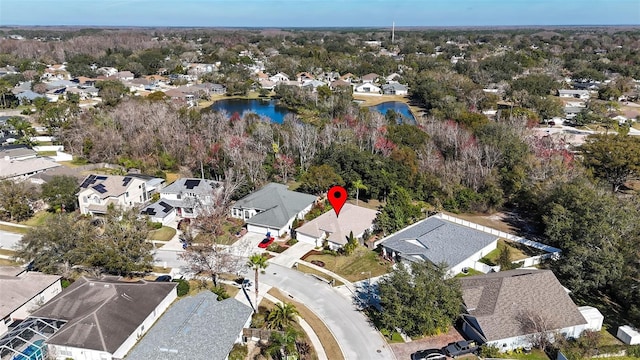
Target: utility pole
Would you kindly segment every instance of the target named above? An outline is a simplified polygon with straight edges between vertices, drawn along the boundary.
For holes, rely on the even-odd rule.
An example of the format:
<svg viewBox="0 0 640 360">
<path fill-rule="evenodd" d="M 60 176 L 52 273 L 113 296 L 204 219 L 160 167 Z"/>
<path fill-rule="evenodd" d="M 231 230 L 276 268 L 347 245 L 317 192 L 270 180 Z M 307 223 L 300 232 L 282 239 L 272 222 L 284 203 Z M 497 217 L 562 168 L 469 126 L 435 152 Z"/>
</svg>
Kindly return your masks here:
<svg viewBox="0 0 640 360">
<path fill-rule="evenodd" d="M 391 40 L 393 45 L 395 41 L 395 21 L 393 21 L 392 24 L 392 38 Z"/>
</svg>

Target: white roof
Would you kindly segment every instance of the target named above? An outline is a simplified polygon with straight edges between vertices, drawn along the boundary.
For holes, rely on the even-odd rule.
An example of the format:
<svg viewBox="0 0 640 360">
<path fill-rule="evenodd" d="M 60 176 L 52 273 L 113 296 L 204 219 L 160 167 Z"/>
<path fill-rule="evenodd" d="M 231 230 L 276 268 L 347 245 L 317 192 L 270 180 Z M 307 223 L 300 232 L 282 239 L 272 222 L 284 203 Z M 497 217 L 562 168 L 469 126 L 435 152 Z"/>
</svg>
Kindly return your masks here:
<svg viewBox="0 0 640 360">
<path fill-rule="evenodd" d="M 346 203 L 341 210 L 339 216 L 336 216 L 335 211 L 331 210 L 323 214 L 317 218 L 299 227 L 295 232 L 317 238 L 322 238 L 326 232 L 328 234 L 327 240 L 333 243 L 343 245 L 347 243 L 347 238 L 352 230 L 355 237 L 372 227 L 373 222 L 377 215 L 377 211 L 361 207 Z"/>
</svg>

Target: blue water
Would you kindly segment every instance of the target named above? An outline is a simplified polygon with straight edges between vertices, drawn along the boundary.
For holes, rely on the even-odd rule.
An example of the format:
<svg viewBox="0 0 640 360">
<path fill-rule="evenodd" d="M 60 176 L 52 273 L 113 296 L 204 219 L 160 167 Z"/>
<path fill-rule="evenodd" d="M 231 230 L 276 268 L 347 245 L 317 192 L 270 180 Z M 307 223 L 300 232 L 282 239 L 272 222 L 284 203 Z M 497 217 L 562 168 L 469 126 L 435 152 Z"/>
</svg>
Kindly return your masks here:
<svg viewBox="0 0 640 360">
<path fill-rule="evenodd" d="M 386 115 L 388 110 L 392 110 L 403 117 L 409 119 L 411 123 L 415 123 L 415 119 L 408 105 L 401 102 L 393 101 L 391 102 L 386 102 L 370 107 L 371 110 L 374 110 Z"/>
<path fill-rule="evenodd" d="M 226 111 L 229 116 L 231 116 L 235 113 L 238 113 L 241 117 L 244 112 L 252 112 L 262 117 L 268 117 L 273 122 L 278 123 L 282 123 L 285 116 L 290 112 L 286 107 L 276 106 L 276 100 L 241 99 L 226 99 L 217 101 L 211 106 L 211 110 L 216 111 Z"/>
<path fill-rule="evenodd" d="M 14 356 L 12 359 L 15 360 L 40 360 L 45 358 L 44 340 L 36 340 L 33 345 L 31 345 L 25 349 L 26 350 L 21 351 L 22 355 L 19 354 Z"/>
<path fill-rule="evenodd" d="M 245 112 L 252 112 L 262 117 L 267 117 L 273 122 L 278 123 L 282 123 L 285 117 L 290 111 L 285 107 L 277 106 L 277 100 L 244 99 L 225 99 L 214 102 L 210 109 L 214 111 L 226 111 L 229 117 L 236 113 L 241 116 Z M 409 108 L 405 103 L 393 101 L 391 102 L 385 102 L 375 106 L 370 107 L 371 110 L 377 111 L 385 115 L 388 110 L 392 110 L 406 118 L 412 123 L 415 123 L 415 119 Z"/>
</svg>

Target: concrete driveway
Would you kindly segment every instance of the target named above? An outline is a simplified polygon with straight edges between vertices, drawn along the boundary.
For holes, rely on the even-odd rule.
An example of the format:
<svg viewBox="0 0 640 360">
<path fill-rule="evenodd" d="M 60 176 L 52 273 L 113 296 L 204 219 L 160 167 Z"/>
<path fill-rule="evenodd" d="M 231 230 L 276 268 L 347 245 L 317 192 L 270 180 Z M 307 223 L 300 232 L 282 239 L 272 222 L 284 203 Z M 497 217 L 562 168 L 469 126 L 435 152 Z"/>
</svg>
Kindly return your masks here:
<svg viewBox="0 0 640 360">
<path fill-rule="evenodd" d="M 303 303 L 318 315 L 325 323 L 334 335 L 346 359 L 396 359 L 393 351 L 376 329 L 371 326 L 365 316 L 355 308 L 352 301 L 346 298 L 327 284 L 297 271 L 275 264 L 270 264 L 265 274 L 260 275 L 260 283 L 279 288 L 289 293 L 294 299 Z"/>
<path fill-rule="evenodd" d="M 395 343 L 390 345 L 397 359 L 410 359 L 410 355 L 416 351 L 428 349 L 440 349 L 450 343 L 462 340 L 465 340 L 460 333 L 452 326 L 449 331 L 445 334 L 429 337 L 427 337 L 407 343 Z"/>
<path fill-rule="evenodd" d="M 13 232 L 0 231 L 0 249 L 12 250 L 16 249 L 15 248 L 22 238 L 22 234 L 11 233 Z"/>
</svg>

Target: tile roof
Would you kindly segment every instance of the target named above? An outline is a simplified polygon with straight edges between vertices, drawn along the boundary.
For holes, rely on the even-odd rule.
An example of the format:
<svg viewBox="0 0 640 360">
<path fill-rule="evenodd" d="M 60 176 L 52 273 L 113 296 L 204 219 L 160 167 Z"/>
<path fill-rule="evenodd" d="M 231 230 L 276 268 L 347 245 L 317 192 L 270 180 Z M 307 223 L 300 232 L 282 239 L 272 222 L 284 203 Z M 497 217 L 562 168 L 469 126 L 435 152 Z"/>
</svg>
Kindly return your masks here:
<svg viewBox="0 0 640 360">
<path fill-rule="evenodd" d="M 500 340 L 527 334 L 518 318 L 528 312 L 542 316 L 548 322 L 550 330 L 555 330 L 588 323 L 555 276 L 550 270 L 530 270 L 518 269 L 513 270 L 461 278 L 460 282 L 462 287 L 463 298 L 468 314 L 476 318 L 482 332 L 488 341 Z"/>
<path fill-rule="evenodd" d="M 94 279 L 84 277 L 77 280 L 60 294 L 32 314 L 32 317 L 39 317 L 68 321 L 63 327 L 48 339 L 47 343 L 56 345 L 103 351 L 113 354 L 171 292 L 175 292 L 176 283 L 170 282 L 147 282 L 143 280 L 135 282 L 121 282 L 114 278 Z"/>
<path fill-rule="evenodd" d="M 249 219 L 246 223 L 256 225 L 269 226 L 281 228 L 286 224 L 301 211 L 316 201 L 316 196 L 288 190 L 286 185 L 274 183 L 269 183 L 261 189 L 242 198 L 234 204 L 233 208 L 248 208 L 260 210 L 260 212 Z"/>
<path fill-rule="evenodd" d="M 18 273 L 14 268 L 2 270 L 3 275 L 0 275 L 0 320 L 6 317 L 29 301 L 37 295 L 59 280 L 62 277 L 55 275 L 51 275 L 35 272 Z"/>
<path fill-rule="evenodd" d="M 316 238 L 320 238 L 324 236 L 325 232 L 329 234 L 327 239 L 335 244 L 345 245 L 350 232 L 352 231 L 355 237 L 371 227 L 378 212 L 375 210 L 365 208 L 346 203 L 341 210 L 339 216 L 336 216 L 335 211 L 331 210 L 321 215 L 315 219 L 303 225 L 296 230 L 297 233 L 304 234 Z"/>
<path fill-rule="evenodd" d="M 184 298 L 173 305 L 157 322 L 127 356 L 126 360 L 179 360 L 202 359 L 222 360 L 226 359 L 240 333 L 252 314 L 251 308 L 232 298 L 217 302 L 217 296 L 209 291 L 204 291 L 192 297 Z"/>
<path fill-rule="evenodd" d="M 381 242 L 383 246 L 399 253 L 407 260 L 413 260 L 417 259 L 428 260 L 435 264 L 447 263 L 449 268 L 454 267 L 493 242 L 497 241 L 497 237 L 471 228 L 433 217 L 429 217 L 391 235 Z"/>
</svg>

